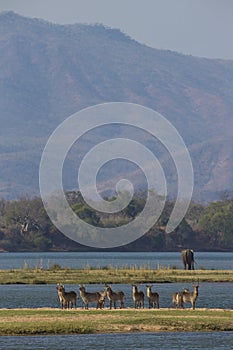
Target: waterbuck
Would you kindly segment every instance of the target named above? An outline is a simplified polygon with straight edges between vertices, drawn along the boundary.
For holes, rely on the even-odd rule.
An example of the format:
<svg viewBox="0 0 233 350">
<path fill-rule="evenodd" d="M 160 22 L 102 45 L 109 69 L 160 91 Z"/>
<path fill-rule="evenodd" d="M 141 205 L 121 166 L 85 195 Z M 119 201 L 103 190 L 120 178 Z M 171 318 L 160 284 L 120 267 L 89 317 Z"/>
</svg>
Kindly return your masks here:
<svg viewBox="0 0 233 350">
<path fill-rule="evenodd" d="M 112 302 L 114 305 L 115 310 L 116 308 L 116 302 L 119 301 L 120 301 L 120 308 L 123 308 L 124 306 L 124 297 L 125 295 L 123 291 L 120 291 L 114 292 L 110 286 L 106 285 L 105 288 L 106 293 L 108 300 L 109 298 L 110 304 L 110 310 L 112 307 Z"/>
<path fill-rule="evenodd" d="M 172 304 L 174 308 L 183 307 L 182 300 L 182 293 L 184 292 L 176 292 L 172 294 Z"/>
<path fill-rule="evenodd" d="M 195 305 L 198 295 L 198 293 L 199 283 L 196 285 L 192 284 L 193 288 L 193 292 L 189 292 L 188 290 L 184 290 L 182 293 L 182 306 L 183 308 L 183 304 L 189 302 L 192 304 L 192 309 L 195 310 Z"/>
<path fill-rule="evenodd" d="M 103 297 L 100 292 L 86 292 L 86 290 L 84 286 L 82 284 L 79 289 L 80 293 L 80 295 L 84 303 L 85 307 L 85 309 L 88 309 L 88 306 L 89 302 L 97 302 L 97 304 L 96 308 L 98 308 L 101 304 L 102 306 L 102 299 Z"/>
<path fill-rule="evenodd" d="M 183 307 L 182 294 L 185 292 L 189 292 L 189 289 L 185 288 L 184 289 L 182 292 L 177 292 L 173 293 L 172 298 L 172 304 L 174 308 Z"/>
<path fill-rule="evenodd" d="M 155 308 L 156 305 L 158 309 L 159 307 L 159 294 L 156 292 L 152 292 L 152 285 L 148 285 L 146 286 L 147 290 L 147 296 L 149 305 L 149 309 L 151 307 Z"/>
<path fill-rule="evenodd" d="M 192 304 L 192 308 L 193 310 L 195 309 L 195 305 L 198 295 L 198 293 L 199 283 L 196 285 L 192 285 L 194 289 L 193 288 L 193 292 L 191 292 L 186 288 L 181 292 L 174 293 L 172 296 L 172 301 L 173 305 L 175 308 L 179 307 L 184 308 L 184 303 L 190 302 Z"/>
<path fill-rule="evenodd" d="M 133 297 L 134 305 L 135 308 L 139 308 L 143 307 L 144 309 L 144 292 L 142 291 L 138 291 L 137 285 L 132 285 L 132 293 Z"/>
<path fill-rule="evenodd" d="M 102 309 L 103 308 L 105 304 L 105 300 L 107 295 L 106 290 L 102 291 L 97 292 L 100 294 L 100 298 L 98 302 L 97 303 L 97 310 L 98 308 Z"/>
<path fill-rule="evenodd" d="M 72 291 L 68 292 L 65 291 L 65 289 L 64 285 L 60 284 L 57 284 L 57 287 L 56 287 L 58 294 L 60 302 L 62 309 L 71 308 L 73 307 L 76 308 L 76 304 L 77 296 L 76 292 Z"/>
</svg>

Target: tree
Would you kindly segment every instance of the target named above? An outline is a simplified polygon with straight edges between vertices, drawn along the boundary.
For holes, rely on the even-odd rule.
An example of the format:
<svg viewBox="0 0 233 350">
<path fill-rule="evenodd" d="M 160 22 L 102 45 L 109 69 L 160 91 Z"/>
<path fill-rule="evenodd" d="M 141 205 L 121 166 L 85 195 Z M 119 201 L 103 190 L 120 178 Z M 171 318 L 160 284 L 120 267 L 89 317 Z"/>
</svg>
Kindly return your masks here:
<svg viewBox="0 0 233 350">
<path fill-rule="evenodd" d="M 220 202 L 211 203 L 204 211 L 199 221 L 199 228 L 208 234 L 210 234 L 211 238 L 216 242 L 225 246 L 232 246 L 233 238 L 233 201 L 226 201 Z"/>
<path fill-rule="evenodd" d="M 72 208 L 73 210 L 79 218 L 92 225 L 96 226 L 98 225 L 100 221 L 100 217 L 96 214 L 96 212 L 85 204 L 81 203 L 77 203 L 72 206 Z"/>
</svg>

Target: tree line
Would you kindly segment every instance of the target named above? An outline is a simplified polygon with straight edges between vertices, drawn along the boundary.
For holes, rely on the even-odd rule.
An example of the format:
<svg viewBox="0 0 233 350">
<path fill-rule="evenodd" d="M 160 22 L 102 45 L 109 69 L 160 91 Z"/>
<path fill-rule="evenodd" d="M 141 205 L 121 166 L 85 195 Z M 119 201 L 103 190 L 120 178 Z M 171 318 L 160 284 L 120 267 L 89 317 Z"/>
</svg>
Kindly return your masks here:
<svg viewBox="0 0 233 350">
<path fill-rule="evenodd" d="M 168 234 L 164 231 L 174 205 L 174 201 L 167 201 L 163 211 L 159 219 L 153 227 L 141 238 L 125 246 L 111 250 L 130 251 L 179 251 L 184 248 L 192 248 L 196 250 L 203 251 L 207 250 L 212 251 L 232 251 L 233 247 L 233 197 L 226 196 L 220 200 L 206 205 L 198 203 L 192 202 L 185 217 L 174 231 Z M 96 249 L 83 246 L 65 237 L 53 224 L 50 220 L 44 208 L 41 198 L 37 197 L 31 198 L 24 197 L 17 200 L 0 199 L 0 251 L 88 251 Z M 94 226 L 100 226 L 105 228 L 121 226 L 131 221 L 143 210 L 147 196 L 142 192 L 136 194 L 125 209 L 118 213 L 108 214 L 95 211 L 85 203 L 80 192 L 72 191 L 66 192 L 67 200 L 75 213 L 83 220 Z M 106 199 L 110 201 L 115 199 L 112 197 Z"/>
</svg>

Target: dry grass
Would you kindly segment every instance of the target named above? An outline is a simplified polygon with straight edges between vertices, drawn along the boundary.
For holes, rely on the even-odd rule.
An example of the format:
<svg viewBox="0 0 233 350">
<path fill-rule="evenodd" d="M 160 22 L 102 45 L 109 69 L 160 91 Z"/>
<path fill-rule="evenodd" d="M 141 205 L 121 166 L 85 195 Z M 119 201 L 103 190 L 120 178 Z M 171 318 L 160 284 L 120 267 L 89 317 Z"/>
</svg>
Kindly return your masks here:
<svg viewBox="0 0 233 350">
<path fill-rule="evenodd" d="M 75 310 L 65 310 L 44 308 L 42 309 L 22 309 L 0 310 L 0 335 L 15 335 L 38 334 L 61 334 L 84 333 L 102 333 L 135 332 L 177 331 L 233 331 L 233 311 L 200 309 L 194 311 L 189 309 L 183 310 L 162 309 L 156 310 L 137 310 L 133 309 L 111 310 L 96 310 L 92 309 L 88 310 L 79 309 Z"/>
<path fill-rule="evenodd" d="M 161 269 L 137 268 L 125 268 L 121 269 L 110 267 L 111 268 L 100 269 L 57 269 L 59 270 L 28 269 L 0 270 L 0 284 L 56 284 L 57 282 L 62 280 L 64 284 L 86 284 L 95 283 L 99 284 L 112 283 L 128 284 L 139 283 L 146 283 L 155 282 L 159 283 L 166 282 L 191 282 L 198 279 L 201 282 L 233 282 L 233 270 L 204 270 L 186 271 L 182 270 L 165 268 Z"/>
</svg>

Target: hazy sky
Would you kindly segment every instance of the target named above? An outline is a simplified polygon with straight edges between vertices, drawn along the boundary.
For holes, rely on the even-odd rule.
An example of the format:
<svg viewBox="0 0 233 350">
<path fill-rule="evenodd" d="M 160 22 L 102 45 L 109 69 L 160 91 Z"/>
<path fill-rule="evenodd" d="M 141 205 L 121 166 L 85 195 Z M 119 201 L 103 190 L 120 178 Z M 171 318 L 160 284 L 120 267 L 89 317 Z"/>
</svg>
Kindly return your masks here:
<svg viewBox="0 0 233 350">
<path fill-rule="evenodd" d="M 138 41 L 153 47 L 173 50 L 187 54 L 204 57 L 233 59 L 233 0 L 0 0 L 0 11 L 5 10 L 12 10 L 20 14 L 30 17 L 37 17 L 58 23 L 102 23 L 108 26 L 120 29 Z"/>
</svg>

